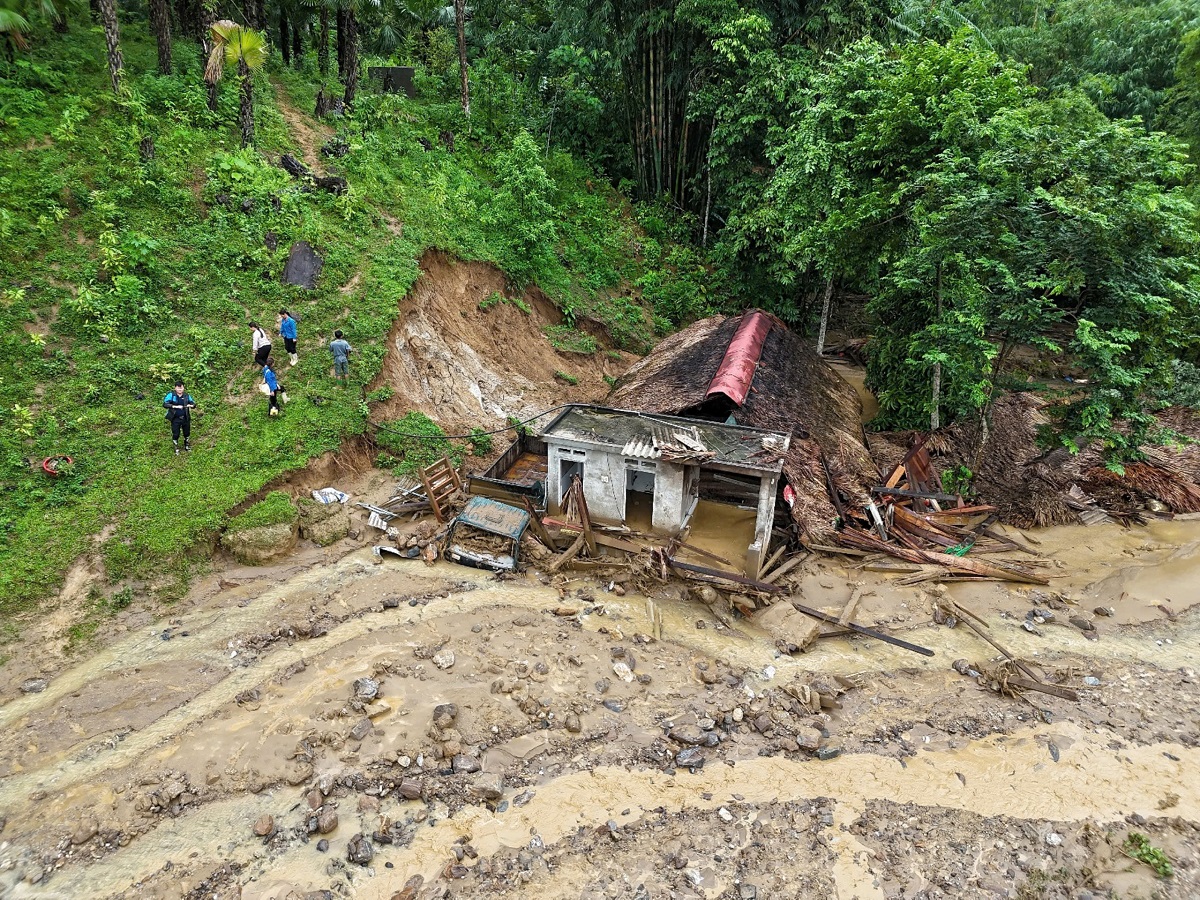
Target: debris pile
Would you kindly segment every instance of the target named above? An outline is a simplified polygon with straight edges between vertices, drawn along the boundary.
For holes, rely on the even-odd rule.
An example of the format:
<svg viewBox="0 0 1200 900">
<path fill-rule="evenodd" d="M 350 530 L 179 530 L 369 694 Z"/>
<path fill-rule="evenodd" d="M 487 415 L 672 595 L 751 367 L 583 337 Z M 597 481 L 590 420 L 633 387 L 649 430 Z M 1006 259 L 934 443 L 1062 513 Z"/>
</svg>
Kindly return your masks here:
<svg viewBox="0 0 1200 900">
<path fill-rule="evenodd" d="M 864 509 L 852 507 L 843 502 L 836 491 L 831 492 L 844 528 L 835 536 L 840 547 L 814 548 L 865 556 L 873 569 L 908 574 L 900 583 L 911 584 L 926 581 L 995 580 L 1046 585 L 1049 578 L 1035 570 L 1037 553 L 1001 534 L 992 527 L 999 520 L 996 507 L 988 505 L 967 506 L 959 495 L 946 494 L 931 461 L 924 436 L 920 436 L 882 484 L 872 487 Z M 1035 559 L 1018 563 L 995 555 L 1015 552 L 1029 555 Z M 874 555 L 887 555 L 908 565 L 879 565 Z M 987 561 L 977 558 L 983 555 L 992 556 Z"/>
</svg>

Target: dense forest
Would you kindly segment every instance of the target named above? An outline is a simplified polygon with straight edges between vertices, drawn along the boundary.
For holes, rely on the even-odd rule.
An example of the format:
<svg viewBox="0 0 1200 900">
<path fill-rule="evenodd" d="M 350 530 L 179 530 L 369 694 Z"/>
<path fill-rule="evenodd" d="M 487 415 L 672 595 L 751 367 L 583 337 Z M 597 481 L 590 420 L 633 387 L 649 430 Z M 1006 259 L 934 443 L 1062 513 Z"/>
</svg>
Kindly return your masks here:
<svg viewBox="0 0 1200 900">
<path fill-rule="evenodd" d="M 202 544 L 246 495 L 366 426 L 370 402 L 303 404 L 268 431 L 253 425 L 235 398 L 253 385 L 232 375 L 245 354 L 246 320 L 298 302 L 277 277 L 290 242 L 304 238 L 325 255 L 325 283 L 303 301 L 302 328 L 345 327 L 361 352 L 352 377 L 363 387 L 384 357 L 383 337 L 427 247 L 499 264 L 515 288 L 536 282 L 568 317 L 601 321 L 617 346 L 643 352 L 656 336 L 708 314 L 763 306 L 822 344 L 840 304 L 865 300 L 869 382 L 881 401 L 875 428 L 930 427 L 986 418 L 997 391 L 1012 388 L 1009 359 L 1018 348 L 1056 355 L 1075 377 L 1051 438 L 1074 448 L 1099 440 L 1116 470 L 1156 434 L 1152 412 L 1166 403 L 1200 403 L 1200 9 L 1184 0 L 730 2 L 726 0 L 457 0 L 450 6 L 416 0 L 91 0 L 0 0 L 0 321 L 4 351 L 0 364 L 0 593 L 14 606 L 47 593 L 96 534 L 112 580 L 160 574 L 167 559 L 185 584 L 189 564 L 177 551 Z M 149 409 L 175 378 L 185 378 L 204 410 L 229 409 L 207 423 L 210 453 L 172 469 Z M 292 177 L 275 163 L 294 148 L 285 117 L 296 108 L 337 130 L 324 148 L 346 180 L 325 191 Z M 416 97 L 383 92 L 367 71 L 375 65 L 414 66 Z M 63 478 L 41 479 L 28 462 L 69 449 L 78 461 Z M 301 360 L 315 378 L 325 360 Z"/>
</svg>

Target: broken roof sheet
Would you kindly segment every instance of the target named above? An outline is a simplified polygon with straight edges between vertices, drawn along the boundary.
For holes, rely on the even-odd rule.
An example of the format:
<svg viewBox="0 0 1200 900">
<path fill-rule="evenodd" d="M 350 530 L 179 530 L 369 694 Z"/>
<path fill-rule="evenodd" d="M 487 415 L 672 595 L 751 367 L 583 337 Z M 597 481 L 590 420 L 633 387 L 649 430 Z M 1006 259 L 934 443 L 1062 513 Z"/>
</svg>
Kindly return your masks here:
<svg viewBox="0 0 1200 900">
<path fill-rule="evenodd" d="M 762 352 L 764 343 L 773 323 L 769 315 L 759 310 L 754 310 L 744 315 L 729 345 L 705 396 L 710 399 L 714 394 L 723 394 L 739 407 L 746 402 Z"/>
<path fill-rule="evenodd" d="M 600 445 L 629 457 L 684 462 L 718 464 L 759 471 L 779 472 L 791 438 L 781 433 L 679 417 L 647 414 L 592 406 L 574 406 L 551 423 L 544 433 L 543 438 Z"/>
</svg>

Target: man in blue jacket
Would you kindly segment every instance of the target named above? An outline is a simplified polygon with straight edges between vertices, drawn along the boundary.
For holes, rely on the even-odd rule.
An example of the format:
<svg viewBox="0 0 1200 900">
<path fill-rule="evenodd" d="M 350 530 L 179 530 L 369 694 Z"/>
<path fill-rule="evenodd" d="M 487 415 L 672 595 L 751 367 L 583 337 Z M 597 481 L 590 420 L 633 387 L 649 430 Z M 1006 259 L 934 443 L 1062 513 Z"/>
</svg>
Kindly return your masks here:
<svg viewBox="0 0 1200 900">
<path fill-rule="evenodd" d="M 185 391 L 182 381 L 177 381 L 173 390 L 165 395 L 163 402 L 166 412 L 165 418 L 171 423 L 172 438 L 176 454 L 180 453 L 179 440 L 181 431 L 184 438 L 183 451 L 190 451 L 190 424 L 191 410 L 196 407 L 196 403 L 189 393 Z"/>
<path fill-rule="evenodd" d="M 284 340 L 286 350 L 289 356 L 289 363 L 293 366 L 298 363 L 297 340 L 297 322 L 287 309 L 281 309 L 279 331 Z"/>
</svg>

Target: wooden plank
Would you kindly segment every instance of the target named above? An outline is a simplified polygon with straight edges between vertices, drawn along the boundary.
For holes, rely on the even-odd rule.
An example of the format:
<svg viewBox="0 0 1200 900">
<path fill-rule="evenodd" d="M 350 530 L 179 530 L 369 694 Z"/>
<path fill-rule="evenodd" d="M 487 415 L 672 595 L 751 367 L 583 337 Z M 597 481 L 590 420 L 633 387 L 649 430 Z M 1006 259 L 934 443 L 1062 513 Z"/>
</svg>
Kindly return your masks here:
<svg viewBox="0 0 1200 900">
<path fill-rule="evenodd" d="M 930 657 L 935 656 L 934 651 L 920 646 L 912 644 L 879 631 L 858 625 L 852 622 L 848 622 L 843 625 L 857 633 Z M 841 626 L 842 624 L 838 617 L 802 605 L 793 600 L 791 604 L 800 612 L 828 623 Z"/>
<path fill-rule="evenodd" d="M 765 572 L 770 570 L 772 566 L 774 566 L 782 556 L 786 550 L 787 545 L 783 542 L 766 562 L 766 564 L 761 567 L 760 572 Z"/>
<path fill-rule="evenodd" d="M 765 576 L 760 578 L 761 583 L 772 584 L 778 581 L 782 576 L 790 571 L 802 562 L 809 557 L 807 553 L 802 552 L 794 555 L 786 560 L 779 566 Z"/>
<path fill-rule="evenodd" d="M 552 538 L 539 517 L 532 503 L 529 498 L 522 496 L 523 506 L 530 517 L 530 527 L 533 532 L 535 537 L 551 550 L 558 550 L 557 542 Z"/>
<path fill-rule="evenodd" d="M 580 533 L 568 549 L 554 559 L 547 568 L 550 573 L 555 573 L 561 569 L 565 564 L 578 555 L 585 543 L 583 534 Z"/>
<path fill-rule="evenodd" d="M 856 611 L 861 597 L 861 592 L 857 585 L 852 585 L 850 591 L 849 597 L 843 609 L 837 619 L 837 625 L 844 628 L 848 626 Z"/>
<path fill-rule="evenodd" d="M 906 548 L 880 541 L 866 532 L 846 529 L 840 533 L 840 539 L 859 549 L 885 553 L 900 559 L 918 563 L 939 565 L 956 572 L 1003 578 L 1008 581 L 1045 585 L 1049 583 L 1049 579 L 1006 561 L 996 560 L 989 562 L 932 551 Z"/>
<path fill-rule="evenodd" d="M 681 539 L 676 539 L 674 543 L 676 547 L 685 549 L 696 554 L 722 564 L 732 566 L 732 562 L 725 558 L 695 546 L 687 543 Z"/>
<path fill-rule="evenodd" d="M 582 484 L 582 479 L 578 476 L 573 476 L 572 489 L 575 495 L 584 537 L 590 556 L 594 558 L 597 556 L 596 544 Z"/>
<path fill-rule="evenodd" d="M 766 593 L 780 593 L 785 592 L 783 588 L 733 573 L 721 571 L 676 560 L 668 555 L 664 554 L 665 562 L 671 567 L 752 587 Z"/>
<path fill-rule="evenodd" d="M 958 496 L 941 493 L 909 489 L 891 488 L 884 485 L 878 485 L 870 488 L 870 492 L 875 494 L 896 496 L 901 497 L 934 500 L 945 502 L 957 502 Z M 929 513 L 934 516 L 940 513 Z"/>
</svg>

